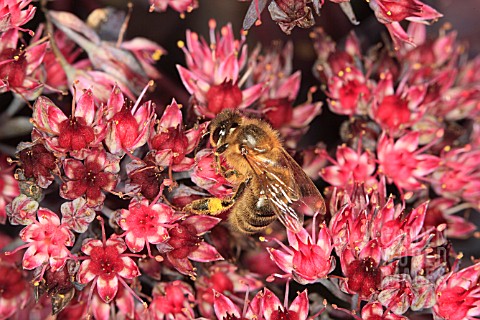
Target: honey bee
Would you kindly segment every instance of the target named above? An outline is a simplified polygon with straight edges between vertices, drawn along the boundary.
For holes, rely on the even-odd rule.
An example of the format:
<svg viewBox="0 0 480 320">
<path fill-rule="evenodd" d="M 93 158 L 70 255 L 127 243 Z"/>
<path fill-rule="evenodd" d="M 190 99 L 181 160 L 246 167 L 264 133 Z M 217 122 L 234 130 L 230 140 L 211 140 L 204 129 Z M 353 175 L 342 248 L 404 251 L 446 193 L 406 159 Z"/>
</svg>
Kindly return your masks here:
<svg viewBox="0 0 480 320">
<path fill-rule="evenodd" d="M 303 225 L 304 214 L 312 215 L 316 213 L 325 215 L 325 204 L 322 196 L 311 180 L 302 169 L 285 150 L 282 146 L 277 132 L 267 123 L 261 120 L 244 117 L 237 112 L 228 109 L 221 112 L 210 124 L 210 142 L 214 150 L 215 164 L 222 175 L 235 186 L 233 196 L 224 199 L 210 198 L 195 200 L 185 207 L 185 211 L 197 214 L 217 215 L 230 209 L 229 221 L 232 226 L 245 233 L 255 233 L 264 229 L 270 224 L 277 219 L 287 228 L 296 233 L 300 231 Z M 228 168 L 221 165 L 220 157 L 224 158 Z"/>
</svg>

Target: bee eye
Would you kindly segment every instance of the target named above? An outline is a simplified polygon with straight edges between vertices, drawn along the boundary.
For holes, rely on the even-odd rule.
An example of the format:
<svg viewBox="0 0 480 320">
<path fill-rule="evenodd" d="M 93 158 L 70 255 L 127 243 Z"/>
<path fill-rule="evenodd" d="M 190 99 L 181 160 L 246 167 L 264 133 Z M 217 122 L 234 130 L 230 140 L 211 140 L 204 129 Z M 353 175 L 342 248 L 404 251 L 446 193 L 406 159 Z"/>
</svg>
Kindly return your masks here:
<svg viewBox="0 0 480 320">
<path fill-rule="evenodd" d="M 225 135 L 224 129 L 221 125 L 220 127 L 217 127 L 213 132 L 211 136 L 212 141 L 216 144 L 214 145 L 218 145 L 218 142 L 219 144 L 221 138 Z"/>
</svg>

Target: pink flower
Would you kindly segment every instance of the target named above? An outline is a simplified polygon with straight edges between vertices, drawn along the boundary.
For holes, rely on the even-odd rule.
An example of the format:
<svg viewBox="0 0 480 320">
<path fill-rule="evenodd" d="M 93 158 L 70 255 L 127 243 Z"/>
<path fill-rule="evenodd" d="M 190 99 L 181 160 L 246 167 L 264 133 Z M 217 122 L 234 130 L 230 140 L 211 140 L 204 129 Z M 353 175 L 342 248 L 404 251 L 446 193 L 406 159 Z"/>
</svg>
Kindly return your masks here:
<svg viewBox="0 0 480 320">
<path fill-rule="evenodd" d="M 367 102 L 369 102 L 372 94 L 371 93 L 370 83 L 358 69 L 346 66 L 345 71 L 340 72 L 329 80 L 329 97 L 328 101 L 330 110 L 335 113 L 349 115 L 362 114 Z"/>
<path fill-rule="evenodd" d="M 369 110 L 369 116 L 373 119 L 387 132 L 393 136 L 397 136 L 423 119 L 426 109 L 426 104 L 425 97 L 427 93 L 427 87 L 422 83 L 418 85 L 410 85 L 412 86 L 399 85 L 395 91 L 393 75 L 389 72 L 380 72 L 380 80 L 375 89 L 371 108 Z"/>
<path fill-rule="evenodd" d="M 238 40 L 234 39 L 231 24 L 221 28 L 221 35 L 215 35 L 216 22 L 212 19 L 209 24 L 211 35 L 211 45 L 207 44 L 204 39 L 200 39 L 197 33 L 187 31 L 186 47 L 182 41 L 180 45 L 185 54 L 188 69 L 181 66 L 176 66 L 182 80 L 189 93 L 193 95 L 195 112 L 200 115 L 212 118 L 224 109 L 242 109 L 247 107 L 261 96 L 263 84 L 258 84 L 243 90 L 239 89 L 241 85 L 240 74 L 246 64 L 247 54 L 247 48 L 244 44 L 245 38 Z"/>
<path fill-rule="evenodd" d="M 432 245 L 430 241 L 435 233 L 434 228 L 422 229 L 427 209 L 427 203 L 420 204 L 409 213 L 405 213 L 402 206 L 395 206 L 392 197 L 385 203 L 377 192 L 365 192 L 362 186 L 357 186 L 349 197 L 344 195 L 344 199 L 337 199 L 337 193 L 333 194 L 332 199 L 341 209 L 332 208 L 335 213 L 330 222 L 330 229 L 332 233 L 336 251 L 340 259 L 342 270 L 346 278 L 340 281 L 340 288 L 349 294 L 358 293 L 361 300 L 368 300 L 386 287 L 382 284 L 386 277 L 396 276 L 399 259 L 403 257 L 412 257 L 412 273 L 415 277 L 412 282 L 412 309 L 431 303 L 431 296 L 432 290 L 423 292 L 421 288 L 431 288 L 431 282 L 426 282 L 422 275 L 430 269 L 421 262 L 430 263 L 422 259 L 426 258 L 425 252 L 434 252 L 437 248 Z M 392 297 L 393 294 L 385 297 L 385 301 Z M 444 244 L 440 241 L 435 245 L 439 246 Z"/>
<path fill-rule="evenodd" d="M 351 248 L 349 247 L 342 252 L 341 258 L 341 263 L 342 269 L 347 279 L 342 284 L 342 289 L 349 293 L 358 293 L 360 299 L 367 300 L 379 290 L 382 278 L 382 269 L 379 264 L 381 259 L 381 251 L 376 240 L 371 240 L 358 254 L 356 248 Z"/>
<path fill-rule="evenodd" d="M 450 199 L 461 200 L 466 201 L 476 205 L 480 202 L 480 150 L 475 149 L 470 145 L 466 145 L 465 147 L 452 149 L 450 147 L 446 147 L 440 156 L 441 161 L 439 166 L 432 175 L 432 185 L 434 189 L 438 194 Z"/>
<path fill-rule="evenodd" d="M 166 282 L 160 282 L 153 288 L 153 300 L 149 307 L 149 312 L 153 320 L 174 319 L 185 320 L 194 318 L 194 312 L 193 308 L 195 300 L 192 288 L 187 283 L 177 280 L 176 281 Z"/>
<path fill-rule="evenodd" d="M 362 182 L 369 184 L 375 184 L 374 179 L 372 176 L 375 170 L 374 156 L 368 151 L 361 153 L 360 148 L 356 151 L 344 145 L 337 147 L 336 156 L 337 160 L 333 159 L 329 160 L 335 164 L 332 166 L 328 166 L 321 169 L 320 174 L 322 178 L 333 186 L 342 188 L 346 188 L 347 186 Z"/>
<path fill-rule="evenodd" d="M 48 264 L 53 272 L 63 267 L 70 256 L 70 251 L 65 247 L 74 245 L 74 236 L 67 226 L 60 224 L 60 218 L 53 212 L 44 208 L 40 208 L 37 213 L 38 220 L 27 226 L 20 232 L 20 236 L 23 241 L 28 243 L 15 249 L 12 253 L 14 253 L 21 249 L 28 248 L 24 255 L 22 264 L 24 269 L 31 270 L 43 265 L 43 272 Z M 44 275 L 42 271 L 40 278 Z"/>
<path fill-rule="evenodd" d="M 214 217 L 195 215 L 187 218 L 179 223 L 173 228 L 169 230 L 170 238 L 167 243 L 160 245 L 156 245 L 161 253 L 166 253 L 167 259 L 175 268 L 179 272 L 186 275 L 195 276 L 195 270 L 189 260 L 201 262 L 209 262 L 223 259 L 214 247 L 200 238 L 222 220 Z"/>
<path fill-rule="evenodd" d="M 150 4 L 151 4 L 150 9 L 150 11 L 158 11 L 162 12 L 167 10 L 167 6 L 169 6 L 173 9 L 181 13 L 188 12 L 190 12 L 199 6 L 197 0 L 149 0 Z"/>
<path fill-rule="evenodd" d="M 65 153 L 70 152 L 70 155 L 80 159 L 84 159 L 88 150 L 99 145 L 105 136 L 105 125 L 102 119 L 103 109 L 95 106 L 94 98 L 91 90 L 87 90 L 82 94 L 77 102 L 72 101 L 72 114 L 69 118 L 49 99 L 43 96 L 38 98 L 34 104 L 33 117 L 33 122 L 36 128 L 42 135 L 45 139 L 47 147 L 52 150 L 61 153 Z"/>
<path fill-rule="evenodd" d="M 437 284 L 435 289 L 436 297 L 436 302 L 433 307 L 434 315 L 439 318 L 453 320 L 458 320 L 462 319 L 471 320 L 476 319 L 480 314 L 480 287 L 478 287 L 480 264 L 478 263 L 457 272 L 452 271 L 440 279 Z"/>
<path fill-rule="evenodd" d="M 117 294 L 116 292 L 114 303 L 107 303 L 103 301 L 98 292 L 96 292 L 93 294 L 90 308 L 95 319 L 100 320 L 108 320 L 112 318 L 112 314 L 119 318 L 122 317 L 129 319 L 135 319 L 135 301 L 129 290 L 124 286 L 119 286 Z M 87 317 L 89 316 L 84 314 L 88 311 L 86 309 L 81 316 Z M 89 286 L 83 290 L 88 292 Z M 83 304 L 85 307 L 86 305 L 84 302 Z M 89 285 L 93 287 L 93 284 Z"/>
<path fill-rule="evenodd" d="M 23 25 L 33 18 L 33 17 L 37 8 L 30 4 L 32 0 L 4 0 L 0 2 L 0 33 L 7 31 L 13 28 L 16 33 L 19 30 L 26 31 L 19 27 Z"/>
<path fill-rule="evenodd" d="M 28 100 L 33 100 L 40 94 L 43 88 L 43 83 L 34 77 L 34 73 L 40 66 L 43 60 L 48 42 L 35 43 L 25 48 L 17 49 L 17 44 L 19 37 L 19 31 L 13 28 L 0 35 L 0 93 L 9 91 L 13 91 L 24 96 Z M 1 7 L 2 3 L 0 3 L 0 21 L 1 23 Z M 0 23 L 0 29 L 4 26 Z"/>
<path fill-rule="evenodd" d="M 151 131 L 156 116 L 154 108 L 151 101 L 146 102 L 140 105 L 142 99 L 144 94 L 151 83 L 148 84 L 133 106 L 125 101 L 123 101 L 123 93 L 115 86 L 109 100 L 107 112 L 108 127 L 105 142 L 110 152 L 117 155 L 121 155 L 132 152 L 146 143 Z"/>
<path fill-rule="evenodd" d="M 288 238 L 290 247 L 282 247 L 285 251 L 278 249 L 268 248 L 271 257 L 278 266 L 282 270 L 300 284 L 314 283 L 327 276 L 335 267 L 335 258 L 331 256 L 332 244 L 332 238 L 329 230 L 323 223 L 317 236 L 314 229 L 312 232 L 312 236 L 304 229 L 297 233 L 293 233 L 287 230 Z"/>
<path fill-rule="evenodd" d="M 432 226 L 437 228 L 440 227 L 445 226 L 445 236 L 450 238 L 465 239 L 469 238 L 477 228 L 474 223 L 470 222 L 466 218 L 459 215 L 455 215 L 456 211 L 462 210 L 462 205 L 456 206 L 456 201 L 451 199 L 441 198 L 435 198 L 430 201 L 428 207 L 424 223 L 426 227 Z"/>
<path fill-rule="evenodd" d="M 415 208 L 406 216 L 401 207 L 395 208 L 391 197 L 386 204 L 380 209 L 378 214 L 373 218 L 371 231 L 374 236 L 378 238 L 382 251 L 382 257 L 384 261 L 389 261 L 395 257 L 410 256 L 418 255 L 422 253 L 426 244 L 428 244 L 430 234 L 434 230 L 422 230 L 425 217 L 427 210 L 427 203 L 423 203 Z"/>
<path fill-rule="evenodd" d="M 155 152 L 151 150 L 141 161 L 136 159 L 126 165 L 129 180 L 126 183 L 126 192 L 138 194 L 139 193 L 149 200 L 151 201 L 155 199 L 163 189 L 165 180 L 168 176 L 168 174 L 164 169 L 164 168 L 156 164 L 155 159 Z"/>
<path fill-rule="evenodd" d="M 368 320 L 375 320 L 379 319 L 386 320 L 408 320 L 408 318 L 403 316 L 398 315 L 389 311 L 384 311 L 383 307 L 382 307 L 381 303 L 377 302 L 368 302 L 362 309 L 361 315 L 361 319 Z"/>
<path fill-rule="evenodd" d="M 432 282 L 421 276 L 417 276 L 412 280 L 409 274 L 395 274 L 384 278 L 381 285 L 382 287 L 381 291 L 378 296 L 378 300 L 389 310 L 395 314 L 400 315 L 406 312 L 410 308 L 415 311 L 432 307 L 435 303 L 434 286 Z"/>
<path fill-rule="evenodd" d="M 212 195 L 221 197 L 231 195 L 233 191 L 227 179 L 216 169 L 213 151 L 210 149 L 203 149 L 195 155 L 195 161 L 196 161 L 191 177 L 192 181 L 198 186 L 208 191 Z"/>
<path fill-rule="evenodd" d="M 246 318 L 236 304 L 234 304 L 232 300 L 227 297 L 223 294 L 215 291 L 214 294 L 214 299 L 213 308 L 217 319 L 242 319 Z"/>
<path fill-rule="evenodd" d="M 322 102 L 312 102 L 311 95 L 314 91 L 313 87 L 309 92 L 309 97 L 307 101 L 295 107 L 294 103 L 297 98 L 300 89 L 301 79 L 301 71 L 292 72 L 293 48 L 292 43 L 287 43 L 283 48 L 279 45 L 274 45 L 264 53 L 260 53 L 259 47 L 253 52 L 249 59 L 249 65 L 252 70 L 252 77 L 253 83 L 258 84 L 265 83 L 265 89 L 260 99 L 260 110 L 265 118 L 274 128 L 278 130 L 284 139 L 284 144 L 289 147 L 294 148 L 300 139 L 307 130 L 310 123 L 321 111 Z"/>
<path fill-rule="evenodd" d="M 32 223 L 36 220 L 36 215 L 39 205 L 39 203 L 31 198 L 30 198 L 24 194 L 21 194 L 11 201 L 6 207 L 6 212 L 9 217 L 9 221 L 12 225 L 16 225 L 20 224 L 24 225 L 28 225 Z"/>
<path fill-rule="evenodd" d="M 161 75 L 158 70 L 154 66 L 157 61 L 160 60 L 161 56 L 167 54 L 166 50 L 156 43 L 148 39 L 139 37 L 136 37 L 130 40 L 122 42 L 120 47 L 129 51 L 133 53 L 145 71 L 146 74 L 152 79 L 157 79 L 161 77 Z"/>
<path fill-rule="evenodd" d="M 405 20 L 416 22 L 426 23 L 430 20 L 435 20 L 443 16 L 431 7 L 418 0 L 390 1 L 392 0 L 373 0 L 368 3 L 370 7 L 374 12 L 378 21 L 385 24 L 392 38 L 398 47 L 398 41 L 412 42 L 412 41 L 402 27 L 399 22 Z"/>
<path fill-rule="evenodd" d="M 386 277 L 382 282 L 382 290 L 378 296 L 378 300 L 391 311 L 396 314 L 402 314 L 406 312 L 412 303 L 414 298 L 414 295 L 410 276 L 407 274 L 397 274 Z"/>
<path fill-rule="evenodd" d="M 219 293 L 232 297 L 241 293 L 247 292 L 261 288 L 262 282 L 253 275 L 248 274 L 245 270 L 241 270 L 235 265 L 222 261 L 211 266 L 205 275 L 201 276 L 196 280 L 195 285 L 197 293 L 197 299 L 199 310 L 202 316 L 209 318 L 213 316 L 214 310 L 213 306 L 215 301 L 216 295 Z"/>
<path fill-rule="evenodd" d="M 297 296 L 290 305 L 289 307 L 281 303 L 280 300 L 273 292 L 266 288 L 264 288 L 263 292 L 259 293 L 262 301 L 263 309 L 260 315 L 267 319 L 276 320 L 285 319 L 289 319 L 306 320 L 308 316 L 309 310 L 309 305 L 307 293 L 307 290 L 305 290 L 297 295 Z"/>
<path fill-rule="evenodd" d="M 55 54 L 50 45 L 47 49 L 43 61 L 43 65 L 46 74 L 45 79 L 45 87 L 43 92 L 46 94 L 61 91 L 68 91 L 69 83 L 64 67 L 68 69 L 68 66 L 62 66 L 59 58 Z M 55 43 L 68 64 L 73 64 L 82 52 L 82 50 L 76 46 L 74 42 L 69 39 L 63 32 L 56 30 L 53 35 Z M 89 67 L 89 61 L 85 59 L 75 63 L 74 66 L 80 68 L 85 68 Z M 38 33 L 41 30 L 37 30 Z"/>
<path fill-rule="evenodd" d="M 171 171 L 186 171 L 191 169 L 194 164 L 194 159 L 186 157 L 186 154 L 191 153 L 198 144 L 202 134 L 204 133 L 206 125 L 205 123 L 189 130 L 185 131 L 183 127 L 183 120 L 181 110 L 181 106 L 176 103 L 174 98 L 171 104 L 167 106 L 161 118 L 158 123 L 157 128 L 152 134 L 148 142 L 150 147 L 155 150 L 155 161 L 158 166 L 171 167 Z"/>
<path fill-rule="evenodd" d="M 91 293 L 96 288 L 101 300 L 108 303 L 115 299 L 118 289 L 119 282 L 131 293 L 133 292 L 124 279 L 132 279 L 139 276 L 140 272 L 135 262 L 128 255 L 123 252 L 128 248 L 122 239 L 112 237 L 107 240 L 105 234 L 104 226 L 102 221 L 102 240 L 92 239 L 86 239 L 83 244 L 81 250 L 87 257 L 81 264 L 77 274 L 77 281 L 81 284 L 87 284 L 93 282 L 90 289 Z"/>
<path fill-rule="evenodd" d="M 50 21 L 83 49 L 88 56 L 90 62 L 94 69 L 93 72 L 104 72 L 110 80 L 111 84 L 117 83 L 122 89 L 125 87 L 135 94 L 139 94 L 144 86 L 149 80 L 146 72 L 143 68 L 142 63 L 135 58 L 135 54 L 123 48 L 119 45 L 106 41 L 102 41 L 99 35 L 86 23 L 73 14 L 65 11 L 56 11 L 48 10 L 48 16 Z M 67 75 L 70 82 L 75 81 L 78 75 L 75 67 L 73 68 L 66 67 Z M 85 68 L 79 68 L 80 73 L 84 71 Z M 148 59 L 141 59 L 144 64 Z M 94 84 L 98 83 L 90 83 L 90 86 Z"/>
<path fill-rule="evenodd" d="M 439 158 L 433 155 L 423 154 L 424 148 L 418 148 L 419 132 L 412 131 L 404 135 L 395 142 L 385 134 L 382 135 L 378 143 L 377 154 L 380 167 L 379 170 L 382 173 L 401 190 L 405 189 L 409 191 L 418 190 L 425 187 L 422 181 L 428 175 L 438 168 L 440 162 Z"/>
<path fill-rule="evenodd" d="M 14 166 L 9 164 L 5 155 L 0 154 L 0 224 L 5 224 L 7 214 L 6 209 L 6 205 L 12 201 L 15 197 L 19 195 L 20 191 L 19 189 L 18 182 L 13 175 Z"/>
<path fill-rule="evenodd" d="M 53 173 L 58 173 L 59 171 L 57 164 L 57 158 L 49 151 L 45 147 L 42 143 L 36 143 L 22 142 L 17 147 L 17 156 L 20 162 L 19 164 L 23 176 L 27 179 L 33 179 L 38 186 L 42 188 L 46 188 L 51 184 L 54 179 Z"/>
<path fill-rule="evenodd" d="M 167 241 L 169 238 L 168 228 L 173 228 L 173 222 L 180 217 L 175 214 L 172 208 L 162 203 L 157 203 L 153 202 L 149 204 L 148 200 L 144 199 L 140 201 L 134 199 L 130 202 L 128 210 L 122 209 L 116 218 L 118 224 L 125 231 L 125 241 L 129 249 L 133 252 L 138 252 L 144 249 L 146 244 L 149 256 L 152 256 L 149 244 L 156 244 Z"/>
<path fill-rule="evenodd" d="M 91 152 L 83 162 L 75 159 L 68 158 L 63 161 L 63 166 L 65 174 L 68 179 L 60 188 L 60 195 L 66 199 L 73 200 L 85 195 L 88 207 L 96 208 L 101 207 L 105 198 L 105 194 L 101 191 L 113 191 L 117 183 L 118 177 L 116 174 L 119 170 L 119 159 L 112 155 L 106 153 L 102 148 Z"/>
<path fill-rule="evenodd" d="M 87 206 L 87 201 L 83 198 L 77 198 L 71 202 L 66 202 L 61 205 L 62 223 L 74 231 L 79 233 L 83 233 L 87 231 L 88 227 L 95 217 L 95 211 L 91 208 Z"/>
</svg>

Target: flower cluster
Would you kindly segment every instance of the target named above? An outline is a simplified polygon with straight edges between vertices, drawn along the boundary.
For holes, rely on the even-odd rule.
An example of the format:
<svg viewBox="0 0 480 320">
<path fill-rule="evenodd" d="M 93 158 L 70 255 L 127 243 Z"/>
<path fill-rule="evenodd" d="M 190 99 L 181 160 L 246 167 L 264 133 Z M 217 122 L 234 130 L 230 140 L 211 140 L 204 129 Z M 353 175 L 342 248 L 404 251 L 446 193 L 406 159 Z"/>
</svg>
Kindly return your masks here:
<svg viewBox="0 0 480 320">
<path fill-rule="evenodd" d="M 209 39 L 188 29 L 185 39 L 178 39 L 176 51 L 184 54 L 185 62 L 176 66 L 177 85 L 154 64 L 167 51 L 147 38 L 123 39 L 131 17 L 111 9 L 97 9 L 84 21 L 71 12 L 51 10 L 53 4 L 41 1 L 45 21 L 34 31 L 24 28 L 39 9 L 28 1 L 0 0 L 0 97 L 11 101 L 0 117 L 0 184 L 0 319 L 45 318 L 52 314 L 60 319 L 80 318 L 111 319 L 314 319 L 318 318 L 407 319 L 427 314 L 436 319 L 474 319 L 480 316 L 480 261 L 458 254 L 451 239 L 469 239 L 476 235 L 476 226 L 467 217 L 480 207 L 480 85 L 479 58 L 469 59 L 454 32 L 445 27 L 431 40 L 423 24 L 439 18 L 442 14 L 418 0 L 368 0 L 375 18 L 387 27 L 392 39 L 365 51 L 354 31 L 338 46 L 321 28 L 309 33 L 316 61 L 313 65 L 314 83 L 304 85 L 305 74 L 294 67 L 294 41 L 247 47 L 247 32 L 236 30 L 230 22 L 218 28 L 214 19 L 208 21 Z M 239 129 L 222 125 L 211 131 L 209 123 L 225 110 L 233 110 L 243 117 L 259 119 L 283 143 L 282 157 L 296 161 L 319 186 L 325 202 L 321 212 L 306 215 L 295 232 L 274 221 L 256 235 L 245 235 L 230 225 L 229 215 L 239 202 L 255 200 L 259 220 L 282 218 L 275 201 L 299 212 L 309 202 L 303 186 L 287 185 L 280 174 L 290 166 L 259 147 L 253 149 L 266 165 L 247 178 L 224 154 L 240 153 L 245 166 L 252 165 L 243 147 L 218 141 Z M 273 20 L 288 34 L 295 27 L 312 27 L 324 1 L 314 0 L 252 0 L 243 25 L 250 29 L 266 6 Z M 164 12 L 169 6 L 183 16 L 200 5 L 196 0 L 150 0 L 150 11 Z M 342 122 L 339 128 L 327 127 L 340 142 L 317 137 L 313 120 L 326 116 Z M 352 22 L 357 22 L 349 1 L 331 1 L 339 4 Z M 188 205 L 195 201 L 207 208 L 196 215 Z M 241 143 L 256 144 L 254 133 Z M 400 23 L 405 20 L 413 21 L 405 31 Z M 298 187 L 306 197 L 292 197 Z M 317 99 L 322 89 L 326 101 Z M 314 147 L 300 147 L 313 141 Z M 324 105 L 328 112 L 319 117 Z"/>
</svg>

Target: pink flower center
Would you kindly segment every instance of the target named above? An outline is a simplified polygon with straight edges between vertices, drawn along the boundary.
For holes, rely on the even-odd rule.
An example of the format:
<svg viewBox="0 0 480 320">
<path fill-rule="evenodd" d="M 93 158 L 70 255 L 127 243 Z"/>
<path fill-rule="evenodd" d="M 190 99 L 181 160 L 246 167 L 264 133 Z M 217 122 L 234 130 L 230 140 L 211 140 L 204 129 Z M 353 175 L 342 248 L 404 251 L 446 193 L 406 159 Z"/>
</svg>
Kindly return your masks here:
<svg viewBox="0 0 480 320">
<path fill-rule="evenodd" d="M 58 140 L 59 146 L 68 150 L 80 150 L 88 147 L 90 143 L 94 140 L 95 136 L 93 128 L 87 125 L 85 120 L 81 117 L 71 117 L 62 122 L 59 127 L 60 131 Z"/>
<path fill-rule="evenodd" d="M 126 219 L 126 223 L 129 231 L 133 232 L 134 236 L 142 238 L 150 234 L 156 234 L 157 226 L 156 212 L 146 206 L 138 205 L 131 208 L 130 213 Z"/>
<path fill-rule="evenodd" d="M 347 282 L 350 290 L 357 292 L 363 297 L 367 297 L 377 290 L 380 284 L 381 280 L 381 273 L 377 266 L 375 262 L 372 258 L 369 257 L 362 260 L 355 260 L 351 262 L 347 268 L 347 274 L 348 278 Z"/>
<path fill-rule="evenodd" d="M 298 316 L 297 312 L 293 311 L 287 311 L 289 310 L 284 311 L 280 309 L 280 306 L 279 309 L 272 312 L 270 319 L 273 320 L 299 320 L 299 316 Z"/>
<path fill-rule="evenodd" d="M 151 144 L 153 149 L 158 150 L 162 150 L 171 149 L 173 154 L 173 164 L 177 164 L 181 162 L 185 157 L 186 149 L 188 146 L 188 140 L 185 134 L 180 126 L 176 128 L 170 127 L 165 131 L 163 131 L 153 137 Z"/>
<path fill-rule="evenodd" d="M 28 178 L 33 178 L 37 179 L 40 177 L 46 177 L 50 176 L 50 172 L 56 168 L 56 160 L 55 156 L 48 151 L 42 144 L 38 144 L 28 148 L 24 149 L 19 153 L 19 157 L 24 171 L 24 175 Z"/>
<path fill-rule="evenodd" d="M 146 157 L 144 160 L 148 167 L 144 167 L 134 171 L 130 175 L 131 184 L 140 186 L 140 193 L 144 196 L 149 200 L 153 200 L 158 194 L 160 190 L 160 186 L 166 176 L 155 164 L 153 161 L 149 161 Z"/>
<path fill-rule="evenodd" d="M 241 103 L 243 99 L 242 97 L 242 93 L 238 86 L 231 81 L 225 81 L 221 84 L 211 86 L 206 95 L 207 101 L 207 107 L 212 113 L 217 114 L 221 111 L 225 109 L 236 109 Z"/>
<path fill-rule="evenodd" d="M 116 274 L 122 270 L 124 266 L 122 261 L 118 252 L 115 248 L 106 246 L 108 247 L 97 247 L 93 248 L 90 255 L 91 259 L 90 270 L 93 274 L 104 276 L 102 277 L 112 278 L 116 276 Z"/>
<path fill-rule="evenodd" d="M 286 98 L 280 98 L 278 99 L 269 99 L 264 102 L 265 110 L 265 116 L 274 128 L 279 128 L 288 123 L 292 120 L 293 114 L 293 110 L 291 102 Z"/>
<path fill-rule="evenodd" d="M 410 119 L 411 112 L 408 107 L 407 101 L 395 95 L 385 96 L 384 98 L 378 107 L 377 113 L 376 115 L 380 122 L 385 125 L 389 128 L 394 129 L 398 128 L 402 124 L 407 123 Z"/>
<path fill-rule="evenodd" d="M 350 80 L 345 82 L 343 86 L 339 90 L 339 97 L 342 108 L 346 108 L 352 112 L 357 108 L 357 103 L 359 98 L 364 97 L 368 97 L 369 92 L 367 87 L 356 80 Z"/>
<path fill-rule="evenodd" d="M 73 284 L 70 279 L 70 275 L 66 266 L 58 271 L 53 272 L 49 268 L 45 273 L 44 278 L 46 287 L 48 292 L 54 292 L 60 294 L 65 294 L 73 288 Z"/>
<path fill-rule="evenodd" d="M 0 68 L 0 79 L 7 81 L 11 87 L 18 87 L 22 85 L 26 77 L 26 73 L 27 61 L 25 56 L 25 52 L 20 52 L 16 49 L 10 48 L 5 48 L 0 54 L 0 61 L 12 60 L 10 62 L 2 64 Z"/>
</svg>

